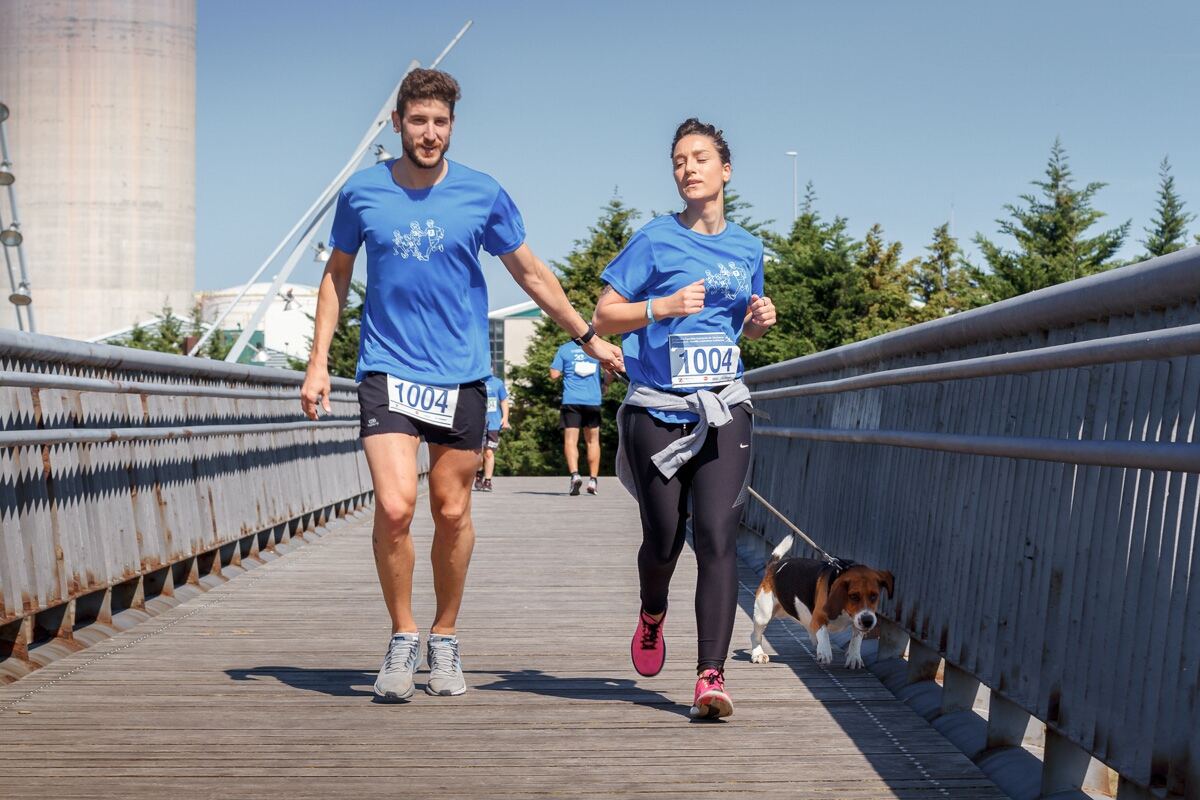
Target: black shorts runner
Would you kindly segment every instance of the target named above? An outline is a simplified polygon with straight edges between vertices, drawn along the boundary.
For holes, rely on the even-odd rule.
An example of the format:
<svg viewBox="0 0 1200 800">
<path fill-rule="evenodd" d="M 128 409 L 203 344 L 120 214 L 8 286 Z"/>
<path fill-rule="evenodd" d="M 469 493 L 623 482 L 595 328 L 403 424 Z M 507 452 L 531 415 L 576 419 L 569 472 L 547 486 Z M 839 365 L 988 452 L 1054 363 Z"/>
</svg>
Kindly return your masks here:
<svg viewBox="0 0 1200 800">
<path fill-rule="evenodd" d="M 598 428 L 601 423 L 601 407 L 597 405 L 566 404 L 561 407 L 559 429 L 571 428 Z"/>
<path fill-rule="evenodd" d="M 422 437 L 427 443 L 462 450 L 479 450 L 487 431 L 486 409 L 487 400 L 484 380 L 461 384 L 452 427 L 446 428 L 390 411 L 386 373 L 373 372 L 367 374 L 358 387 L 360 410 L 360 433 L 362 437 L 384 433 L 400 433 Z"/>
<path fill-rule="evenodd" d="M 497 450 L 499 445 L 501 430 L 488 430 L 483 441 L 483 446 L 488 449 L 493 450 Z"/>
</svg>

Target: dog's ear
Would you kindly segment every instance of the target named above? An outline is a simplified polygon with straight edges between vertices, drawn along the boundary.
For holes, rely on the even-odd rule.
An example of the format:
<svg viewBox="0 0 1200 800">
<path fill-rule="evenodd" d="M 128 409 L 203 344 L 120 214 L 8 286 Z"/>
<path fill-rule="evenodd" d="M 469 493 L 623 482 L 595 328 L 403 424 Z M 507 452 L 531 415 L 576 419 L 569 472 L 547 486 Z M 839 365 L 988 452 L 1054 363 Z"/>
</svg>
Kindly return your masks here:
<svg viewBox="0 0 1200 800">
<path fill-rule="evenodd" d="M 830 587 L 829 593 L 823 609 L 829 620 L 835 619 L 843 613 L 847 601 L 848 589 L 848 581 L 845 576 L 839 576 Z"/>
<path fill-rule="evenodd" d="M 885 570 L 883 571 L 878 571 L 878 577 L 881 589 L 885 589 L 890 597 L 894 597 L 894 574 L 890 571 Z"/>
</svg>

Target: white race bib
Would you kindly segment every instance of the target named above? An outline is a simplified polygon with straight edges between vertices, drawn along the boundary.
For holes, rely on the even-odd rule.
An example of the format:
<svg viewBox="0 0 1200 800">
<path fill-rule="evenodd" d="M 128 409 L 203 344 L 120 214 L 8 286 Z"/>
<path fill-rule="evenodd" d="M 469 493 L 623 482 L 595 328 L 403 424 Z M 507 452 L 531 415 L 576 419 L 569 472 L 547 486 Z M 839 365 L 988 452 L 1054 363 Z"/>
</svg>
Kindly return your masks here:
<svg viewBox="0 0 1200 800">
<path fill-rule="evenodd" d="M 587 361 L 578 361 L 574 363 L 574 372 L 577 376 L 586 377 L 596 374 L 597 369 L 597 365 L 595 362 Z"/>
<path fill-rule="evenodd" d="M 672 387 L 712 386 L 729 383 L 737 377 L 740 360 L 740 348 L 733 343 L 725 333 L 694 333 L 672 334 L 668 337 Z"/>
<path fill-rule="evenodd" d="M 497 397 L 493 396 L 489 396 L 487 399 L 487 413 L 495 413 L 498 409 L 498 401 Z"/>
<path fill-rule="evenodd" d="M 402 380 L 390 375 L 387 377 L 389 404 L 389 410 L 444 428 L 452 427 L 459 394 L 459 386 L 433 386 Z"/>
</svg>

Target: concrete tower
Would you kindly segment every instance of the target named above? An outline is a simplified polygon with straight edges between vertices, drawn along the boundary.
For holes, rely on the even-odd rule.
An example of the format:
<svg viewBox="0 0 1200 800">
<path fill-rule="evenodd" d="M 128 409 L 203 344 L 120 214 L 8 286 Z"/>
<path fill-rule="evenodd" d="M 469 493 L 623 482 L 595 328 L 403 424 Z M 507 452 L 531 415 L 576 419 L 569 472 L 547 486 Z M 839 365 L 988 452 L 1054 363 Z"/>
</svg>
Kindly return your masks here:
<svg viewBox="0 0 1200 800">
<path fill-rule="evenodd" d="M 148 319 L 167 302 L 184 318 L 193 304 L 195 261 L 195 0 L 0 0 L 0 97 L 11 109 L 8 132 L 38 333 L 85 339 Z M 0 326 L 15 327 L 15 316 L 7 309 L 0 313 Z"/>
</svg>

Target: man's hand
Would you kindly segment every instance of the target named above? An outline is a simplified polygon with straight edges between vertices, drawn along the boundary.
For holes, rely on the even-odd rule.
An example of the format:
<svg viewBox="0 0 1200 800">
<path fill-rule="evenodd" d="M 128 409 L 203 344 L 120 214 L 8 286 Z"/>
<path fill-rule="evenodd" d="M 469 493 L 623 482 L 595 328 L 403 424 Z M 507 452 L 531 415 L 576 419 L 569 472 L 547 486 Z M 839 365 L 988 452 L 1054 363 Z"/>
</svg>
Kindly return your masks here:
<svg viewBox="0 0 1200 800">
<path fill-rule="evenodd" d="M 330 377 L 326 366 L 319 366 L 314 362 L 310 361 L 301 390 L 301 404 L 303 413 L 312 420 L 318 420 L 318 412 L 317 407 L 319 402 L 327 415 L 332 412 L 329 396 L 331 389 Z"/>
<path fill-rule="evenodd" d="M 598 336 L 593 336 L 592 340 L 581 346 L 585 353 L 590 356 L 599 360 L 602 367 L 607 370 L 617 370 L 624 371 L 623 354 L 621 348 L 612 344 Z"/>
</svg>

